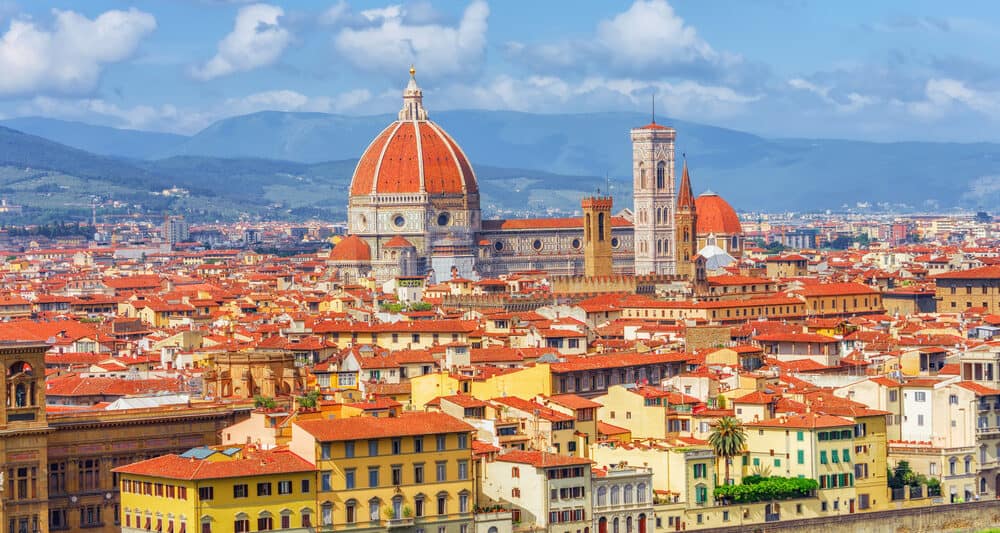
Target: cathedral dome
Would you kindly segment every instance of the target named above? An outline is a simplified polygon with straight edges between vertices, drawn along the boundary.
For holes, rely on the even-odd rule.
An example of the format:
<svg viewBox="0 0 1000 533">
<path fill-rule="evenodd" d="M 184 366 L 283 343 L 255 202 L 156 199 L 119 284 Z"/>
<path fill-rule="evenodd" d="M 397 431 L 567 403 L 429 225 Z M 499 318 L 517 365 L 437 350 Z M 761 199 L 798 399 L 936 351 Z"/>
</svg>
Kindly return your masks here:
<svg viewBox="0 0 1000 533">
<path fill-rule="evenodd" d="M 696 234 L 701 235 L 715 234 L 720 235 L 737 235 L 742 233 L 742 228 L 738 217 L 731 205 L 715 193 L 708 191 L 697 197 L 695 201 L 696 217 Z"/>
<path fill-rule="evenodd" d="M 417 85 L 411 68 L 411 78 L 404 92 L 404 104 L 397 120 L 382 131 L 367 148 L 358 163 L 352 179 L 350 194 L 356 196 L 375 194 L 425 193 L 433 195 L 458 195 L 478 192 L 477 181 L 471 165 L 458 144 L 438 125 L 427 119 L 427 114 L 422 105 L 422 91 Z"/>
<path fill-rule="evenodd" d="M 366 262 L 371 260 L 371 251 L 369 246 L 364 240 L 359 237 L 354 235 L 349 235 L 338 243 L 336 245 L 330 253 L 329 260 L 337 262 L 346 262 L 359 261 Z"/>
</svg>

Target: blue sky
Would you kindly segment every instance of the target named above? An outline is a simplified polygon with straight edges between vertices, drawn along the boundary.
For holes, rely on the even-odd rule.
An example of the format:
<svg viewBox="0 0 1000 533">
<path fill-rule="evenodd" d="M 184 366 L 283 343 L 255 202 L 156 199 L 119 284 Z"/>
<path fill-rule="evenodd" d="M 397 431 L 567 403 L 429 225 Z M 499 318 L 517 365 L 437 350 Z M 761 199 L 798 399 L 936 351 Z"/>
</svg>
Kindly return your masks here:
<svg viewBox="0 0 1000 533">
<path fill-rule="evenodd" d="M 0 0 L 0 117 L 39 115 L 130 128 L 192 133 L 221 118 L 267 109 L 359 114 L 396 112 L 408 65 L 415 63 L 428 110 L 482 108 L 535 112 L 648 111 L 650 94 L 656 93 L 658 114 L 776 137 L 826 137 L 890 141 L 903 140 L 1000 141 L 1000 2 L 895 2 L 768 0 L 755 1 L 641 0 L 635 2 L 569 1 L 368 2 L 343 0 L 256 3 L 216 0 L 46 2 Z"/>
</svg>

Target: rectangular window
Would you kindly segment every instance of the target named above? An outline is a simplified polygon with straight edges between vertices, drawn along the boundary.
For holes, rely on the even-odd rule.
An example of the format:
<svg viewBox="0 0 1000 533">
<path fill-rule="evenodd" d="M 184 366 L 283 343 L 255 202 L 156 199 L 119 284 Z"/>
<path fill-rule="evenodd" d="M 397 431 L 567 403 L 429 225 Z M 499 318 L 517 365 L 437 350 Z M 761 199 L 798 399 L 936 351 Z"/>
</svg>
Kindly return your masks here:
<svg viewBox="0 0 1000 533">
<path fill-rule="evenodd" d="M 206 487 L 199 487 L 198 491 L 199 495 L 199 499 L 205 501 L 210 501 L 214 499 L 214 488 L 210 486 Z"/>
<path fill-rule="evenodd" d="M 830 451 L 831 457 L 831 462 L 834 463 L 839 463 L 839 451 L 835 449 Z"/>
<path fill-rule="evenodd" d="M 916 402 L 925 402 L 926 400 L 926 392 L 924 391 L 916 391 L 914 397 Z"/>
<path fill-rule="evenodd" d="M 321 460 L 329 460 L 331 457 L 331 443 L 321 443 Z"/>
<path fill-rule="evenodd" d="M 355 457 L 355 441 L 348 441 L 344 443 L 345 458 L 351 458 Z"/>
<path fill-rule="evenodd" d="M 401 438 L 393 438 L 391 442 L 391 450 L 393 455 L 399 455 L 401 452 Z"/>
<path fill-rule="evenodd" d="M 469 465 L 468 461 L 464 460 L 460 460 L 458 463 L 458 480 L 465 480 L 469 479 Z"/>
<path fill-rule="evenodd" d="M 379 467 L 369 467 L 368 472 L 368 485 L 371 489 L 379 486 Z"/>
<path fill-rule="evenodd" d="M 272 493 L 272 484 L 269 482 L 262 482 L 257 484 L 257 496 L 270 496 Z"/>
<path fill-rule="evenodd" d="M 321 491 L 331 491 L 332 489 L 331 476 L 331 472 L 321 472 Z"/>
<path fill-rule="evenodd" d="M 804 464 L 804 454 L 805 456 L 804 450 L 798 450 L 797 453 L 797 464 L 802 465 Z"/>
<path fill-rule="evenodd" d="M 413 439 L 414 453 L 423 453 L 423 437 L 414 437 Z"/>
<path fill-rule="evenodd" d="M 802 431 L 798 431 L 797 434 L 797 441 L 801 442 L 804 441 L 804 432 Z"/>
<path fill-rule="evenodd" d="M 437 461 L 436 464 L 436 481 L 447 481 L 447 470 L 446 465 L 448 464 L 444 461 Z"/>
<path fill-rule="evenodd" d="M 424 483 L 424 466 L 422 463 L 414 464 L 414 483 L 419 484 Z"/>
<path fill-rule="evenodd" d="M 849 449 L 844 449 L 843 452 L 842 456 L 843 460 L 845 463 L 850 462 L 850 453 Z"/>
<path fill-rule="evenodd" d="M 233 484 L 233 498 L 246 498 L 249 496 L 248 485 L 246 484 Z"/>
<path fill-rule="evenodd" d="M 278 481 L 278 495 L 292 494 L 292 481 L 288 480 L 284 481 Z"/>
<path fill-rule="evenodd" d="M 304 480 L 301 480 L 301 492 L 304 493 L 309 493 L 310 491 L 310 480 L 306 479 L 302 479 Z"/>
<path fill-rule="evenodd" d="M 446 435 L 436 435 L 436 447 L 437 451 L 444 451 L 446 448 Z"/>
<path fill-rule="evenodd" d="M 458 449 L 467 449 L 468 447 L 468 435 L 466 434 L 460 434 L 456 437 L 458 437 Z"/>
<path fill-rule="evenodd" d="M 356 488 L 356 468 L 350 468 L 345 470 L 345 489 L 352 489 Z"/>
<path fill-rule="evenodd" d="M 378 455 L 378 439 L 372 439 L 368 441 L 368 455 L 373 457 Z"/>
<path fill-rule="evenodd" d="M 402 465 L 391 465 L 391 471 L 392 485 L 397 486 L 402 484 Z"/>
<path fill-rule="evenodd" d="M 820 452 L 820 464 L 827 464 L 828 462 L 827 455 L 827 451 L 823 450 L 821 451 Z"/>
</svg>

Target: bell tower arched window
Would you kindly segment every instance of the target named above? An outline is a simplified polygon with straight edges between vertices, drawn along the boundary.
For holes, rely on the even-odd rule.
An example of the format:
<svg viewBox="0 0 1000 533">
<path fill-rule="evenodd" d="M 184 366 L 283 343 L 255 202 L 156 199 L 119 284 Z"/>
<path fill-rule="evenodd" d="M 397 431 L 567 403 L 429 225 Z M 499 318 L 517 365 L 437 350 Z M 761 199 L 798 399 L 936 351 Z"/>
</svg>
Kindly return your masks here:
<svg viewBox="0 0 1000 533">
<path fill-rule="evenodd" d="M 656 188 L 659 190 L 665 188 L 665 162 L 661 161 L 657 164 L 656 171 Z"/>
</svg>

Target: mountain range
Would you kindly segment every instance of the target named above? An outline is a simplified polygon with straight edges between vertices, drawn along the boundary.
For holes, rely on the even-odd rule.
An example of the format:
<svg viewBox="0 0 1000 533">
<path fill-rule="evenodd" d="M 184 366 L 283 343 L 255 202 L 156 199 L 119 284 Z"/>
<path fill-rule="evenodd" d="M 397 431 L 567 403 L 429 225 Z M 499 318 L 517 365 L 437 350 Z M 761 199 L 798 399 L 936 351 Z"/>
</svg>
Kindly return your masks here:
<svg viewBox="0 0 1000 533">
<path fill-rule="evenodd" d="M 245 211 L 263 216 L 343 216 L 347 189 L 354 163 L 373 137 L 396 117 L 389 115 L 357 116 L 267 111 L 224 119 L 191 136 L 114 128 L 38 117 L 0 120 L 0 165 L 0 192 L 25 205 L 34 205 L 34 190 L 51 193 L 75 189 L 82 195 L 122 198 L 150 209 L 170 209 L 225 218 Z M 880 204 L 903 210 L 938 210 L 959 207 L 992 211 L 1000 200 L 1000 144 L 908 142 L 886 143 L 821 139 L 770 139 L 744 132 L 662 117 L 657 121 L 677 129 L 677 153 L 686 155 L 696 193 L 713 189 L 741 211 L 807 211 Z M 631 160 L 629 128 L 649 122 L 649 116 L 633 113 L 535 114 L 504 111 L 443 111 L 431 116 L 457 140 L 474 164 L 483 191 L 485 211 L 516 216 L 548 207 L 557 211 L 572 211 L 582 195 L 611 184 L 619 208 L 630 204 Z M 75 184 L 72 188 L 27 177 L 18 168 L 43 169 Z M 187 199 L 149 195 L 174 185 L 191 190 Z M 78 197 L 63 204 L 83 204 Z M 53 202 L 38 204 L 53 210 Z"/>
</svg>

